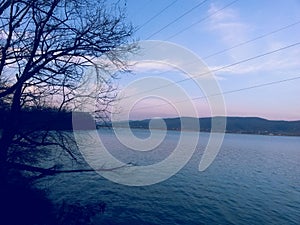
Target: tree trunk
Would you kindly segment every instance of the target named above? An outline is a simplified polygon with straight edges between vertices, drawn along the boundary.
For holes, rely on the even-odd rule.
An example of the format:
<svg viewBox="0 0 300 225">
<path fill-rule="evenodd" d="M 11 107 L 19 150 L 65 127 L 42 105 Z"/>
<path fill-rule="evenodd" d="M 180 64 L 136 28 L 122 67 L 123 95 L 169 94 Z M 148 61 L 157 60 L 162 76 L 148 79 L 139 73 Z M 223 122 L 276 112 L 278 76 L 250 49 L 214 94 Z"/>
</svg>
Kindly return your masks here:
<svg viewBox="0 0 300 225">
<path fill-rule="evenodd" d="M 20 107 L 20 102 L 22 90 L 22 85 L 19 85 L 14 93 L 13 100 L 11 106 L 11 108 L 7 117 L 7 119 L 4 123 L 1 137 L 0 142 L 0 182 L 5 184 L 7 182 L 8 176 L 7 160 L 8 158 L 8 151 L 12 143 L 13 139 L 17 132 L 18 128 L 18 121 L 20 113 L 21 105 Z"/>
</svg>

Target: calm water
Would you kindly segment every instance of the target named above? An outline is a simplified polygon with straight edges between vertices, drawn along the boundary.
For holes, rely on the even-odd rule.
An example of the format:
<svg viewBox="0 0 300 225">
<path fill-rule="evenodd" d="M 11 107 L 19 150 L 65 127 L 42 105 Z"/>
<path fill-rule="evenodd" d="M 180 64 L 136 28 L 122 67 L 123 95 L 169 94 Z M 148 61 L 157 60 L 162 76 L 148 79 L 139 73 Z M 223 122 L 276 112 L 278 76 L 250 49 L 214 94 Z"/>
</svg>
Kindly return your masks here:
<svg viewBox="0 0 300 225">
<path fill-rule="evenodd" d="M 117 184 L 103 178 L 96 173 L 64 174 L 42 180 L 40 185 L 49 189 L 49 196 L 55 202 L 67 201 L 71 203 L 90 204 L 88 203 L 106 202 L 107 206 L 105 212 L 94 217 L 94 224 L 214 224 L 300 224 L 300 137 L 282 137 L 249 135 L 227 134 L 220 152 L 211 166 L 204 172 L 198 172 L 198 165 L 209 135 L 201 132 L 197 149 L 189 163 L 178 173 L 166 181 L 149 186 L 133 187 Z M 100 136 L 107 147 L 111 149 L 111 153 L 123 161 L 146 165 L 162 160 L 169 155 L 176 144 L 181 132 L 170 131 L 161 145 L 156 149 L 147 153 L 136 153 L 124 147 L 116 139 L 112 131 L 100 131 Z M 137 130 L 135 134 L 141 138 L 146 138 L 149 134 L 144 130 Z"/>
</svg>

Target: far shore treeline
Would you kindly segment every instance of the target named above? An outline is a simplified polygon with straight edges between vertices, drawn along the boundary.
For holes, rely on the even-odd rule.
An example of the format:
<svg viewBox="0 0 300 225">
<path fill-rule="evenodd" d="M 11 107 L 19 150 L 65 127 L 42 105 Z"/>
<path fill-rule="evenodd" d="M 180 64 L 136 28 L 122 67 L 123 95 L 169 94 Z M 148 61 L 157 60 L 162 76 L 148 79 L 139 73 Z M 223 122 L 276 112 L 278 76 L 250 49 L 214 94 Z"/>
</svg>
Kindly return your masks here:
<svg viewBox="0 0 300 225">
<path fill-rule="evenodd" d="M 72 112 L 64 111 L 57 111 L 52 109 L 48 109 L 26 110 L 26 109 L 19 113 L 19 118 L 18 129 L 23 130 L 21 129 L 28 130 L 26 129 L 35 130 L 73 130 L 72 121 Z M 94 119 L 87 113 L 82 113 L 78 112 L 82 121 L 81 129 L 93 129 L 93 127 L 87 127 L 91 124 L 90 121 Z M 0 130 L 7 122 L 9 125 L 10 121 L 6 118 L 8 118 L 8 112 L 4 110 L 0 110 Z"/>
<path fill-rule="evenodd" d="M 252 134 L 271 135 L 294 136 L 300 136 L 300 121 L 285 121 L 271 120 L 255 117 L 227 117 L 226 133 Z M 72 119 L 72 112 L 64 111 L 58 112 L 52 109 L 40 109 L 36 110 L 24 110 L 20 115 L 19 129 L 23 129 L 52 130 L 73 130 Z M 80 112 L 76 112 L 76 115 L 80 117 L 80 129 L 84 130 L 95 129 L 96 126 L 99 129 L 106 127 L 112 127 L 112 124 L 108 122 L 104 123 L 90 122 L 94 120 L 89 113 Z M 187 126 L 185 130 L 199 131 L 204 132 L 210 132 L 211 128 L 211 117 L 203 118 L 190 118 L 184 117 L 190 124 L 194 124 L 195 120 L 199 120 L 200 128 L 195 129 L 195 128 Z M 164 118 L 165 123 L 168 130 L 181 130 L 181 118 Z M 134 129 L 149 129 L 150 118 L 143 120 L 139 120 L 129 121 L 129 126 Z M 8 112 L 4 110 L 0 110 L 0 130 L 5 123 L 11 123 L 7 119 Z M 126 121 L 115 123 L 114 126 L 122 128 L 128 126 Z M 161 129 L 161 127 L 151 127 L 155 129 Z M 95 126 L 91 126 L 91 124 L 95 124 Z M 221 117 L 214 117 L 217 119 Z"/>
</svg>

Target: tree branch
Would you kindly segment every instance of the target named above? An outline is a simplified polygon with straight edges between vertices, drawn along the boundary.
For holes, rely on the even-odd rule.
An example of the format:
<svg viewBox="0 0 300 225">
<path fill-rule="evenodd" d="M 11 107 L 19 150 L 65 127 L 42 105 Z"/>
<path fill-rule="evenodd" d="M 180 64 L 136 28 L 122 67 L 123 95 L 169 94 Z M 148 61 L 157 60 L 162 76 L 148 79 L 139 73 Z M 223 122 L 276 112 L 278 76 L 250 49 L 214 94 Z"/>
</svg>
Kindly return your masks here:
<svg viewBox="0 0 300 225">
<path fill-rule="evenodd" d="M 91 172 L 99 171 L 110 172 L 114 171 L 127 167 L 132 165 L 130 164 L 125 164 L 121 166 L 117 167 L 109 168 L 89 169 L 83 169 L 65 170 L 58 170 L 54 168 L 56 167 L 46 168 L 38 167 L 24 164 L 18 163 L 10 163 L 8 164 L 11 168 L 15 169 L 27 171 L 32 172 L 37 172 L 46 175 L 52 175 L 64 173 L 72 173 Z"/>
</svg>

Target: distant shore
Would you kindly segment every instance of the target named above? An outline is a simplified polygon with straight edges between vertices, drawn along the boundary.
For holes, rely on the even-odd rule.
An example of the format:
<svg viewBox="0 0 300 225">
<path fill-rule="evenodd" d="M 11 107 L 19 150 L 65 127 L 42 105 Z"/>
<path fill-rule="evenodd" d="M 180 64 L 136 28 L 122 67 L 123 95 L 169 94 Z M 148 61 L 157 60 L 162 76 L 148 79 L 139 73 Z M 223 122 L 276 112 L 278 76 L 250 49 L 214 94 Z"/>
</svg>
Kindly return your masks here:
<svg viewBox="0 0 300 225">
<path fill-rule="evenodd" d="M 226 117 L 226 128 L 225 133 L 244 134 L 266 135 L 271 136 L 300 136 L 300 121 L 281 121 L 269 120 L 261 118 L 255 117 Z M 153 119 L 150 121 L 154 121 L 154 125 L 151 126 L 151 129 L 159 129 L 192 131 L 205 132 L 211 132 L 211 123 L 212 119 L 211 117 L 203 118 L 189 118 L 187 117 L 181 118 L 164 118 L 165 124 L 166 127 L 163 127 L 159 124 L 155 125 L 155 120 L 157 119 Z M 144 120 L 139 120 L 129 121 L 130 128 L 139 129 L 149 129 L 150 119 L 146 119 Z M 128 121 L 121 121 L 123 122 L 118 122 L 113 125 L 115 127 L 125 128 L 128 127 Z M 187 124 L 184 129 L 181 129 L 181 120 L 184 119 Z M 100 124 L 96 127 L 111 127 L 113 124 Z M 225 117 L 214 117 L 213 119 L 217 121 Z M 221 130 L 216 130 L 213 132 L 224 132 Z M 200 128 L 194 125 L 200 123 Z"/>
<path fill-rule="evenodd" d="M 300 136 L 300 121 L 269 120 L 257 117 L 208 117 L 204 118 L 182 117 L 178 117 L 176 118 L 163 118 L 164 124 L 159 123 L 159 120 L 155 119 L 136 120 L 128 121 L 115 122 L 113 127 L 128 127 L 129 123 L 130 128 L 141 129 L 149 129 L 150 122 L 151 120 L 151 129 L 156 129 L 179 130 L 205 132 L 211 132 L 212 128 L 212 119 L 217 122 L 226 119 L 226 133 L 245 134 L 250 134 L 276 136 Z M 59 112 L 43 110 L 44 111 L 25 111 L 21 113 L 19 117 L 18 128 L 21 130 L 62 130 L 66 131 L 77 130 L 92 130 L 96 128 L 107 127 L 112 127 L 112 122 L 100 123 L 95 122 L 93 117 L 89 113 L 79 112 L 74 113 L 70 112 Z M 4 111 L 0 111 L 0 133 L 4 125 L 10 123 L 9 119 L 8 112 Z M 75 128 L 73 123 L 74 116 L 78 119 Z M 183 129 L 181 127 L 181 123 L 184 119 L 185 124 Z M 223 130 L 214 130 L 214 132 L 223 132 Z"/>
<path fill-rule="evenodd" d="M 231 134 L 248 135 L 253 135 L 270 136 L 274 136 L 291 137 L 300 137 L 300 134 L 279 134 L 267 133 L 263 133 L 239 132 L 233 132 L 225 131 L 226 134 Z M 190 132 L 196 132 L 207 133 L 211 133 L 210 131 L 189 130 L 187 129 L 183 130 L 175 129 L 167 129 L 168 131 L 181 132 L 179 131 Z M 97 126 L 97 130 L 106 129 L 112 129 L 112 127 L 104 126 Z M 138 130 L 149 130 L 149 128 L 135 127 L 131 127 L 131 129 Z M 166 129 L 160 128 L 152 128 L 150 129 L 157 130 L 164 130 Z M 113 128 L 117 128 L 124 129 L 128 127 L 124 127 L 118 126 L 120 127 L 115 127 Z M 212 133 L 223 133 L 224 132 L 212 132 Z"/>
</svg>

